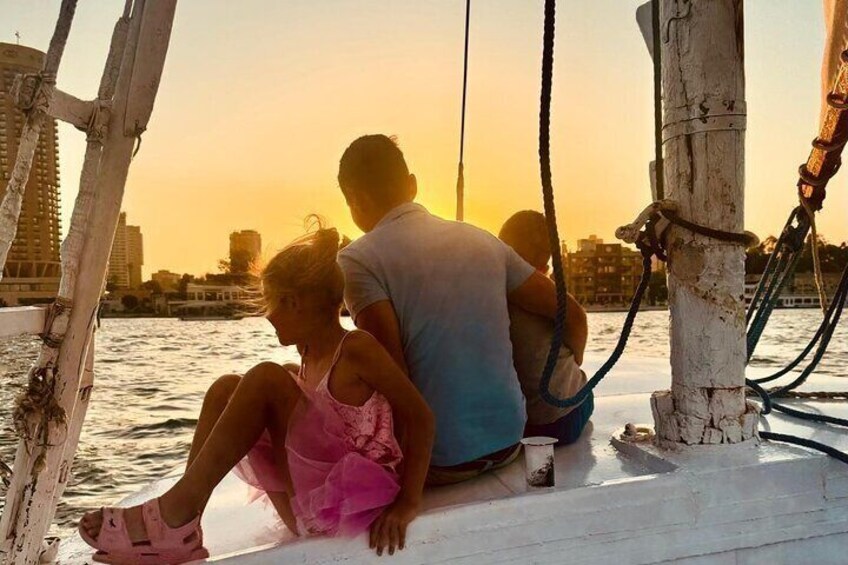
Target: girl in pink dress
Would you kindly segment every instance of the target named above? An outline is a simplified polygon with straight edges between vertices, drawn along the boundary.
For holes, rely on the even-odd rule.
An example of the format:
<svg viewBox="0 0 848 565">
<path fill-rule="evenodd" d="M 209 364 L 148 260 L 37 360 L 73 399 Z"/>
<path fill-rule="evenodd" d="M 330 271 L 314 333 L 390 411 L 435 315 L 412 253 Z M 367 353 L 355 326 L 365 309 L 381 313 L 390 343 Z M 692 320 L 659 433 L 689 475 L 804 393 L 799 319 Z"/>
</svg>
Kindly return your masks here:
<svg viewBox="0 0 848 565">
<path fill-rule="evenodd" d="M 266 492 L 286 525 L 300 535 L 355 535 L 370 528 L 370 544 L 380 555 L 386 548 L 390 554 L 404 546 L 407 525 L 418 515 L 434 432 L 433 416 L 419 393 L 378 341 L 363 331 L 348 332 L 338 323 L 344 280 L 336 261 L 339 239 L 336 230 L 320 229 L 286 247 L 265 266 L 260 275 L 263 305 L 282 345 L 296 345 L 303 359 L 299 368 L 262 362 L 242 376 L 224 375 L 211 386 L 205 397 L 184 476 L 162 496 L 130 509 L 106 508 L 84 515 L 79 526 L 80 535 L 97 551 L 94 560 L 109 563 L 180 563 L 209 556 L 204 547 L 199 519 L 214 488 L 230 470 L 255 487 Z M 395 424 L 404 433 L 404 453 L 395 436 Z"/>
</svg>

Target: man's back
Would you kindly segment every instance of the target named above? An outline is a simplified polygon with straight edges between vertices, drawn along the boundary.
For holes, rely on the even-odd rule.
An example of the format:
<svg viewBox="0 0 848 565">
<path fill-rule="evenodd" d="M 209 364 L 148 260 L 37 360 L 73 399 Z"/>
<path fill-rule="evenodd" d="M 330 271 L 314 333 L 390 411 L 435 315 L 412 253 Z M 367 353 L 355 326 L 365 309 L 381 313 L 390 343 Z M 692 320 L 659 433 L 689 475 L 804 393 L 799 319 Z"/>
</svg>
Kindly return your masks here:
<svg viewBox="0 0 848 565">
<path fill-rule="evenodd" d="M 381 300 L 391 300 L 400 325 L 404 354 L 412 379 L 430 405 L 436 417 L 436 437 L 431 464 L 442 466 L 459 464 L 510 446 L 521 438 L 525 419 L 524 402 L 513 365 L 506 294 L 521 285 L 532 274 L 533 268 L 492 235 L 466 224 L 447 221 L 431 215 L 421 206 L 409 202 L 395 208 L 370 232 L 340 252 L 339 261 L 345 273 L 347 306 L 354 317 L 366 307 Z"/>
</svg>

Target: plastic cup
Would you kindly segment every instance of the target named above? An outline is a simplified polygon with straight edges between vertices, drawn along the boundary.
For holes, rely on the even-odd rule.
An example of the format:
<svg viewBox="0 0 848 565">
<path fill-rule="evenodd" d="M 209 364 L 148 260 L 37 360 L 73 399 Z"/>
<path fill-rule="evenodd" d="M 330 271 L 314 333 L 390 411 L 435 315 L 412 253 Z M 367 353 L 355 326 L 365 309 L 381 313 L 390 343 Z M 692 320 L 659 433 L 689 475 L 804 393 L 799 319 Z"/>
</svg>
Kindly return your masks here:
<svg viewBox="0 0 848 565">
<path fill-rule="evenodd" d="M 540 436 L 523 438 L 520 442 L 524 445 L 525 455 L 525 475 L 528 488 L 545 488 L 555 486 L 554 451 L 554 445 L 558 442 L 555 438 Z"/>
</svg>

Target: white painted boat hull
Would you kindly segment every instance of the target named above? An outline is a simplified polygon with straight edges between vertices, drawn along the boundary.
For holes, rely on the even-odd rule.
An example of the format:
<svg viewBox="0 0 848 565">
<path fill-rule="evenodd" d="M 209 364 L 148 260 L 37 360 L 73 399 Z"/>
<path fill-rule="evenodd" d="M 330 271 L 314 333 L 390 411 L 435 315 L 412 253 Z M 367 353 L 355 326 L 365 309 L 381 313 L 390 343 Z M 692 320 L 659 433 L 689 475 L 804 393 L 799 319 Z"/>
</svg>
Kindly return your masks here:
<svg viewBox="0 0 848 565">
<path fill-rule="evenodd" d="M 641 360 L 625 363 L 597 388 L 595 417 L 579 442 L 556 450 L 556 488 L 530 491 L 526 486 L 522 461 L 468 483 L 428 491 L 425 513 L 409 527 L 407 549 L 388 559 L 393 563 L 612 563 L 635 564 L 671 561 L 689 564 L 791 563 L 844 564 L 848 529 L 848 466 L 809 450 L 772 443 L 698 448 L 671 453 L 650 448 L 617 450 L 609 441 L 626 422 L 650 422 L 649 392 L 668 382 L 666 360 Z M 259 502 L 248 504 L 249 488 L 230 474 L 216 491 L 202 521 L 211 561 L 244 564 L 277 563 L 372 563 L 375 559 L 364 535 L 353 539 L 323 538 L 297 539 L 280 524 L 271 508 Z M 798 434 L 848 450 L 847 434 L 832 427 L 801 424 L 778 415 L 767 420 L 773 431 Z M 91 552 L 78 537 L 62 542 L 60 563 L 85 563 Z M 176 480 L 177 472 L 123 501 L 122 505 L 136 504 L 164 491 Z M 809 386 L 818 390 L 839 389 L 841 379 L 819 377 Z M 829 402 L 827 413 L 848 416 L 848 405 Z M 803 403 L 812 409 L 824 403 Z"/>
</svg>

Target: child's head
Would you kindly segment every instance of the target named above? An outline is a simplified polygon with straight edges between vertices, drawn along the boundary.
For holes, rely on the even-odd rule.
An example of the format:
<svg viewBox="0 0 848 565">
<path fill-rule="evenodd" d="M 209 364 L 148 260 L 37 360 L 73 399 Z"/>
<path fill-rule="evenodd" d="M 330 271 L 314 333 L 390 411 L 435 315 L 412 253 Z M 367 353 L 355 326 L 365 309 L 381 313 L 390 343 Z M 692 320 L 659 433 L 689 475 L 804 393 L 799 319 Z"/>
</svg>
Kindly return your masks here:
<svg viewBox="0 0 848 565">
<path fill-rule="evenodd" d="M 500 239 L 515 250 L 521 257 L 537 269 L 543 272 L 548 272 L 548 264 L 551 258 L 551 250 L 545 217 L 542 213 L 530 210 L 526 210 L 515 213 L 507 220 L 502 227 L 499 234 Z"/>
<path fill-rule="evenodd" d="M 263 307 L 267 318 L 275 328 L 281 344 L 290 345 L 297 343 L 316 328 L 331 322 L 337 322 L 343 298 L 344 278 L 336 259 L 339 247 L 339 235 L 336 230 L 323 228 L 319 219 L 313 218 L 317 229 L 293 242 L 277 253 L 264 267 L 259 274 Z"/>
<path fill-rule="evenodd" d="M 363 136 L 353 141 L 345 151 L 340 161 L 338 175 L 338 181 L 350 209 L 353 220 L 365 233 L 371 230 L 386 212 L 400 204 L 414 200 L 417 190 L 415 176 L 410 174 L 402 152 L 393 138 L 380 134 Z"/>
</svg>

